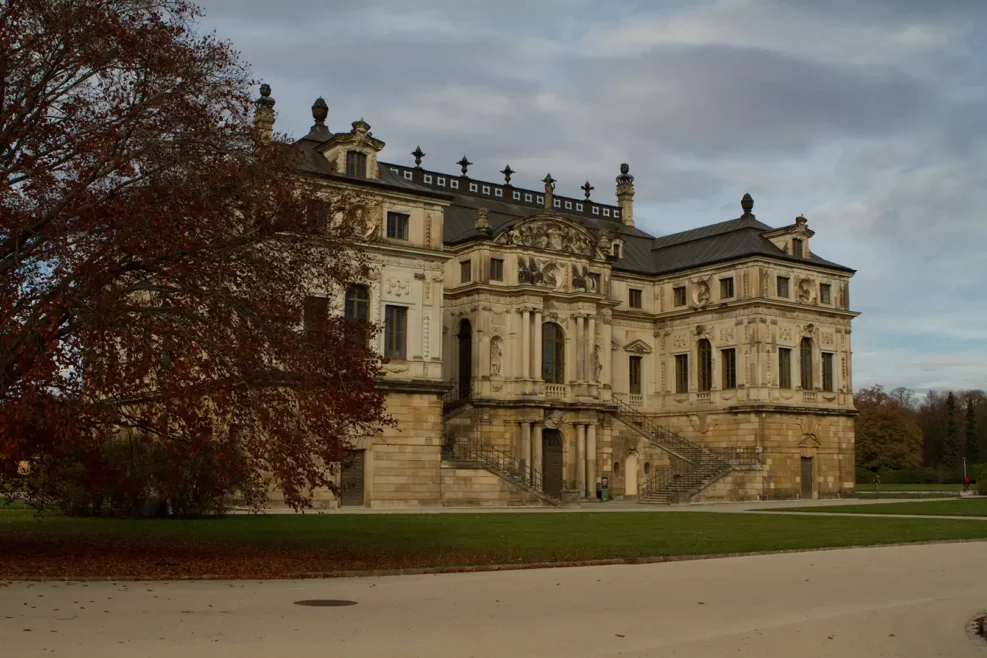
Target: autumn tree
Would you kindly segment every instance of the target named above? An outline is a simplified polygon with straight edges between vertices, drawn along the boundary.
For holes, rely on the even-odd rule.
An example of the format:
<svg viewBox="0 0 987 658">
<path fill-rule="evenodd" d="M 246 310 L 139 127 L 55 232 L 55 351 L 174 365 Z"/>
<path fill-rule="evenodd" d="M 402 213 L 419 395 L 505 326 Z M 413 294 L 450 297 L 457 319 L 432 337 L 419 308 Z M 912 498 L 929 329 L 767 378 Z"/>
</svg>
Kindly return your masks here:
<svg viewBox="0 0 987 658">
<path fill-rule="evenodd" d="M 905 396 L 897 389 L 895 395 L 890 395 L 878 385 L 857 392 L 853 400 L 860 414 L 855 419 L 855 439 L 856 459 L 858 466 L 875 470 L 881 467 L 899 469 L 920 466 L 922 459 L 922 431 L 906 403 L 910 396 Z"/>
<path fill-rule="evenodd" d="M 979 445 L 976 424 L 976 415 L 975 398 L 970 396 L 967 401 L 966 411 L 965 434 L 966 438 L 965 447 L 965 456 L 969 464 L 975 464 L 980 462 Z"/>
<path fill-rule="evenodd" d="M 252 126 L 253 101 L 246 67 L 229 45 L 195 32 L 199 9 L 184 0 L 5 0 L 0 3 L 0 451 L 0 480 L 6 487 L 38 486 L 37 494 L 71 477 L 81 486 L 99 487 L 117 475 L 106 463 L 107 443 L 123 435 L 169 466 L 162 486 L 180 490 L 189 470 L 207 465 L 219 471 L 209 482 L 219 490 L 235 481 L 256 495 L 262 473 L 269 474 L 291 505 L 305 505 L 312 487 L 332 486 L 330 466 L 340 461 L 353 436 L 372 434 L 384 421 L 383 396 L 374 384 L 381 373 L 379 360 L 368 347 L 368 328 L 325 313 L 298 331 L 307 293 L 314 288 L 330 299 L 366 272 L 354 227 L 340 219 L 355 199 L 343 192 L 331 193 L 296 174 L 293 150 L 282 136 L 266 137 Z"/>
<path fill-rule="evenodd" d="M 956 416 L 956 399 L 954 393 L 949 391 L 946 401 L 946 408 L 945 429 L 943 441 L 943 451 L 942 460 L 943 464 L 949 468 L 955 468 L 961 463 L 961 457 L 959 440 L 957 431 Z"/>
</svg>

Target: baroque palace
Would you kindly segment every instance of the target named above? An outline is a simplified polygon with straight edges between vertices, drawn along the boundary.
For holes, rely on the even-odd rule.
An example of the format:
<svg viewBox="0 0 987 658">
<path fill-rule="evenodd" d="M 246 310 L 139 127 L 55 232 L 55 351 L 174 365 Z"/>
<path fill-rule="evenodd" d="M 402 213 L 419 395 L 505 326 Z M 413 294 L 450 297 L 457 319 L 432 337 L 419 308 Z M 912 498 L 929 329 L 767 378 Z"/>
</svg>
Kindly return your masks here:
<svg viewBox="0 0 987 658">
<path fill-rule="evenodd" d="M 755 218 L 752 197 L 743 194 L 738 217 L 658 238 L 634 227 L 634 178 L 624 163 L 615 179 L 615 204 L 598 201 L 587 181 L 581 199 L 557 195 L 551 174 L 536 191 L 513 186 L 510 165 L 503 169 L 503 183 L 474 180 L 465 155 L 454 175 L 424 168 L 421 148 L 412 153 L 414 164 L 391 164 L 379 159 L 385 145 L 362 119 L 334 134 L 327 125 L 328 107 L 321 97 L 312 108 L 314 126 L 297 144 L 300 174 L 327 185 L 368 191 L 375 201 L 358 210 L 354 221 L 366 222 L 365 243 L 376 264 L 367 280 L 338 295 L 335 312 L 368 318 L 383 328 L 374 345 L 386 359 L 387 408 L 398 424 L 356 446 L 340 473 L 340 499 L 327 492 L 318 499 L 323 506 L 404 507 L 408 506 L 553 505 L 610 498 L 660 503 L 692 501 L 838 497 L 854 492 L 854 461 L 851 330 L 849 280 L 855 271 L 816 255 L 804 216 L 775 229 Z M 255 119 L 262 130 L 274 129 L 274 101 L 264 84 Z M 311 309 L 327 308 L 316 289 Z"/>
</svg>

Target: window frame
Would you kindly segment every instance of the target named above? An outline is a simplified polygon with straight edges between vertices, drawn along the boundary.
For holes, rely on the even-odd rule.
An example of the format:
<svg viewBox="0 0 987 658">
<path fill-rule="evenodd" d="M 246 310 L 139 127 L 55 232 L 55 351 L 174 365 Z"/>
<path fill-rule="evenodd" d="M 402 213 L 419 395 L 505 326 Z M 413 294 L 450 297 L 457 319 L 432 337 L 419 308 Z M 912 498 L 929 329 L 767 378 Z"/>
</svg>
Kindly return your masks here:
<svg viewBox="0 0 987 658">
<path fill-rule="evenodd" d="M 385 234 L 387 238 L 405 241 L 409 241 L 410 225 L 410 214 L 393 211 L 387 211 Z M 395 230 L 392 232 L 392 225 Z"/>
<path fill-rule="evenodd" d="M 630 355 L 628 362 L 628 374 L 629 394 L 641 395 L 643 388 L 642 384 L 643 374 L 643 357 L 638 355 Z"/>
<path fill-rule="evenodd" d="M 542 350 L 542 370 L 539 374 L 546 383 L 565 384 L 565 352 L 566 348 L 565 341 L 565 335 L 560 325 L 554 322 L 542 322 L 542 345 L 538 347 Z"/>
<path fill-rule="evenodd" d="M 734 276 L 730 276 L 728 277 L 724 277 L 720 279 L 720 299 L 731 299 L 735 297 Z M 725 290 L 728 290 L 728 294 L 724 294 Z"/>
<path fill-rule="evenodd" d="M 728 390 L 737 388 L 736 353 L 736 348 L 727 348 L 721 350 L 721 389 Z"/>
<path fill-rule="evenodd" d="M 689 354 L 675 354 L 675 394 L 685 394 L 689 392 Z"/>
<path fill-rule="evenodd" d="M 687 291 L 687 287 L 683 285 L 684 286 L 677 286 L 673 287 L 673 307 L 682 307 L 686 306 L 688 302 Z"/>
<path fill-rule="evenodd" d="M 460 276 L 461 280 L 460 283 L 467 283 L 472 282 L 472 259 L 468 259 L 466 260 L 460 261 Z"/>
<path fill-rule="evenodd" d="M 819 302 L 823 304 L 832 305 L 832 288 L 831 284 L 827 283 L 819 283 Z"/>
<path fill-rule="evenodd" d="M 628 307 L 634 309 L 643 309 L 643 289 L 632 288 L 628 288 Z"/>
<path fill-rule="evenodd" d="M 793 257 L 798 258 L 804 258 L 804 244 L 803 240 L 796 238 L 792 238 L 792 253 Z"/>
<path fill-rule="evenodd" d="M 807 336 L 801 339 L 799 347 L 800 355 L 800 386 L 803 390 L 810 391 L 814 390 L 813 377 L 813 348 L 812 339 Z M 808 386 L 805 384 L 808 379 Z"/>
<path fill-rule="evenodd" d="M 490 259 L 489 274 L 490 281 L 495 281 L 502 282 L 504 274 L 503 273 L 504 259 L 500 258 L 492 258 Z"/>
<path fill-rule="evenodd" d="M 776 295 L 781 298 L 790 299 L 790 277 L 779 275 L 776 278 Z M 784 295 L 782 292 L 782 287 L 784 287 Z"/>
<path fill-rule="evenodd" d="M 834 353 L 830 352 L 824 352 L 821 354 L 822 380 L 822 390 L 825 392 L 835 392 L 835 386 Z"/>
<path fill-rule="evenodd" d="M 385 306 L 384 337 L 384 358 L 405 360 L 407 356 L 408 322 L 408 307 L 389 304 Z"/>
<path fill-rule="evenodd" d="M 315 295 L 306 295 L 303 300 L 302 323 L 304 333 L 319 332 L 325 331 L 329 315 L 329 301 L 328 297 Z"/>
<path fill-rule="evenodd" d="M 369 287 L 363 284 L 355 284 L 348 287 L 345 293 L 344 302 L 344 319 L 351 322 L 356 321 L 369 321 L 371 300 Z M 361 291 L 365 295 L 360 295 Z"/>
<path fill-rule="evenodd" d="M 779 372 L 778 387 L 781 389 L 786 389 L 790 390 L 792 388 L 791 367 L 791 356 L 792 350 L 789 348 L 778 348 L 778 374 Z M 784 360 L 782 357 L 784 354 Z"/>
<path fill-rule="evenodd" d="M 358 150 L 348 150 L 346 153 L 346 162 L 345 169 L 347 175 L 362 178 L 367 178 L 367 169 L 368 159 L 366 154 Z"/>
<path fill-rule="evenodd" d="M 697 354 L 697 383 L 699 392 L 708 392 L 712 390 L 713 369 L 712 348 L 710 341 L 704 338 L 698 341 L 696 346 Z"/>
</svg>

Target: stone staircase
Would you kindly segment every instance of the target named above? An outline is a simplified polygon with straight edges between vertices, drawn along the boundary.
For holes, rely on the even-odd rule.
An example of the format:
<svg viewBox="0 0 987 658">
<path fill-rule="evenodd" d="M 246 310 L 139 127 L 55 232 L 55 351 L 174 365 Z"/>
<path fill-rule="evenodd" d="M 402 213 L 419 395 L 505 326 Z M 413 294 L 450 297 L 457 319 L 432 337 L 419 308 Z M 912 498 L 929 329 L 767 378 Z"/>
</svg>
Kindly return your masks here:
<svg viewBox="0 0 987 658">
<path fill-rule="evenodd" d="M 730 463 L 694 442 L 688 440 L 661 426 L 622 400 L 615 397 L 616 410 L 613 415 L 627 426 L 648 439 L 650 444 L 672 455 L 674 466 L 656 470 L 639 488 L 639 501 L 645 503 L 668 504 L 687 501 L 706 487 L 728 474 L 733 468 Z"/>
<path fill-rule="evenodd" d="M 477 438 L 461 438 L 447 437 L 443 447 L 443 459 L 452 465 L 464 468 L 472 468 L 481 467 L 515 487 L 534 496 L 543 502 L 555 506 L 561 506 L 561 500 L 543 491 L 541 472 L 522 463 L 508 454 Z"/>
</svg>

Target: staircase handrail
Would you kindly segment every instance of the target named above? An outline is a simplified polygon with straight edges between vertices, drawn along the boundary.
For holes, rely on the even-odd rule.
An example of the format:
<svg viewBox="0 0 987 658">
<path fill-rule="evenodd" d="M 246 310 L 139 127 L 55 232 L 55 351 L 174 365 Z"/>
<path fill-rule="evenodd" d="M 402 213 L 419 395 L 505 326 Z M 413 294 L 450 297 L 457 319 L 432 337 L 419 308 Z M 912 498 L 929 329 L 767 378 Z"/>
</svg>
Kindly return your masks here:
<svg viewBox="0 0 987 658">
<path fill-rule="evenodd" d="M 470 437 L 457 439 L 451 443 L 451 455 L 458 460 L 480 462 L 488 469 L 496 473 L 505 479 L 528 491 L 557 504 L 562 502 L 544 491 L 542 473 L 530 465 L 524 463 L 505 452 L 479 439 Z"/>
</svg>

